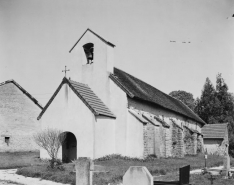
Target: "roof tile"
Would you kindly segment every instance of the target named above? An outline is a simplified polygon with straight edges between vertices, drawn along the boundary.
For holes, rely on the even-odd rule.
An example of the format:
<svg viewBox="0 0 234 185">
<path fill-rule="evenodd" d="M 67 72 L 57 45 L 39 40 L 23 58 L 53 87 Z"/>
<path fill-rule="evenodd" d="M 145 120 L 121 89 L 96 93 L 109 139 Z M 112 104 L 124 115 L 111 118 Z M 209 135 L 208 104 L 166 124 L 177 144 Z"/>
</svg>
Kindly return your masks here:
<svg viewBox="0 0 234 185">
<path fill-rule="evenodd" d="M 209 124 L 205 125 L 202 129 L 202 133 L 204 138 L 224 138 L 226 133 L 228 123 L 227 125 L 227 123 L 223 123 L 221 124 Z"/>
<path fill-rule="evenodd" d="M 125 72 L 119 69 L 115 68 L 114 69 L 114 74 L 111 74 L 110 77 L 115 83 L 120 86 L 121 84 L 121 89 L 122 89 L 132 98 L 138 98 L 142 100 L 157 104 L 165 108 L 175 112 L 181 114 L 198 122 L 202 124 L 202 125 L 207 124 L 189 108 L 184 104 L 180 101 L 162 92 L 150 85 L 144 82 Z"/>
</svg>

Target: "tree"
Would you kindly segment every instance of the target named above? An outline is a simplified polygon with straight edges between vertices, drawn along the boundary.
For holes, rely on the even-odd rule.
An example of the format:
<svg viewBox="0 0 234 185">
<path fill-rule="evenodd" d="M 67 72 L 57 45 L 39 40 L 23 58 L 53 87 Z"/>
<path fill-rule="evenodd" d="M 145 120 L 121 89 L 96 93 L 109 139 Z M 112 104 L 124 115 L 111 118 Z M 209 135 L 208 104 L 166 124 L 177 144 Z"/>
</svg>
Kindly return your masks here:
<svg viewBox="0 0 234 185">
<path fill-rule="evenodd" d="M 202 93 L 200 98 L 196 99 L 195 104 L 196 104 L 195 108 L 195 112 L 207 123 L 209 124 L 220 123 L 230 123 L 228 124 L 229 136 L 229 151 L 230 155 L 234 156 L 234 99 L 233 94 L 229 93 L 228 91 L 228 87 L 223 78 L 220 72 L 216 77 L 216 88 L 214 88 L 214 87 L 210 81 L 209 78 L 207 78 L 203 88 Z"/>
<path fill-rule="evenodd" d="M 54 168 L 54 165 L 57 160 L 57 157 L 58 151 L 65 139 L 65 134 L 62 134 L 62 131 L 55 129 L 46 129 L 34 135 L 34 141 L 41 147 L 46 150 L 51 158 L 50 163 L 50 167 L 53 168 Z"/>
<path fill-rule="evenodd" d="M 209 78 L 206 78 L 205 84 L 204 84 L 202 92 L 200 99 L 198 98 L 197 98 L 195 103 L 196 105 L 195 109 L 194 109 L 197 114 L 207 123 L 214 123 L 215 121 L 213 118 L 213 111 L 214 105 L 217 105 L 218 103 L 215 99 L 215 91 L 214 87 L 211 82 Z"/>
<path fill-rule="evenodd" d="M 169 95 L 181 101 L 186 105 L 192 110 L 194 110 L 195 106 L 195 101 L 192 94 L 185 91 L 179 90 L 177 91 L 173 91 L 169 93 Z"/>
</svg>

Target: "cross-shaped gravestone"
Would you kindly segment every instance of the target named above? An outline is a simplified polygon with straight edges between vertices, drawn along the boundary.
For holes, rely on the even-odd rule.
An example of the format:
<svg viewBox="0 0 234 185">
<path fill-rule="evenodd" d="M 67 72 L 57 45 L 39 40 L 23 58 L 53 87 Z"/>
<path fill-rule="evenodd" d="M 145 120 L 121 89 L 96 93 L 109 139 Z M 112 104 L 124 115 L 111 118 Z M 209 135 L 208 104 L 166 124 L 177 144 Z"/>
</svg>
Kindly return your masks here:
<svg viewBox="0 0 234 185">
<path fill-rule="evenodd" d="M 66 76 L 66 72 L 71 70 L 67 69 L 69 70 L 67 70 L 65 65 L 65 70 L 62 70 L 62 72 L 65 72 L 65 78 Z"/>
</svg>

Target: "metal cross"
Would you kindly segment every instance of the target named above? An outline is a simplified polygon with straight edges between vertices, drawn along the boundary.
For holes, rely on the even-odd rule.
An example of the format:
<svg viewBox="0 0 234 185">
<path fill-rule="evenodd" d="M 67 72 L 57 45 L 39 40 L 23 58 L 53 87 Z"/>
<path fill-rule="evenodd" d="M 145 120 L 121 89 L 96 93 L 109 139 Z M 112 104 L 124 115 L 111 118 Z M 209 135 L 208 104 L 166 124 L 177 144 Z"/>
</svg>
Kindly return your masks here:
<svg viewBox="0 0 234 185">
<path fill-rule="evenodd" d="M 67 70 L 65 65 L 65 70 L 62 70 L 62 72 L 65 72 L 65 78 L 66 76 L 66 72 L 71 70 Z"/>
</svg>

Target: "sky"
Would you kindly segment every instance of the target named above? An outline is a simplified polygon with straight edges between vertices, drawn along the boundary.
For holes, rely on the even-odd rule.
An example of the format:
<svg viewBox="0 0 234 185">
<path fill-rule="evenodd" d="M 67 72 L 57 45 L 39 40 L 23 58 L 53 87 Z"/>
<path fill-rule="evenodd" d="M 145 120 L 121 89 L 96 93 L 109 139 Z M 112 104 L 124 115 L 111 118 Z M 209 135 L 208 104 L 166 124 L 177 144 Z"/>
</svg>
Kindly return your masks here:
<svg viewBox="0 0 234 185">
<path fill-rule="evenodd" d="M 192 93 L 195 98 L 200 96 L 206 78 L 209 77 L 215 86 L 216 75 L 221 72 L 230 92 L 234 92 L 234 16 L 234 0 L 129 0 L 14 0 L 0 0 L 0 83 L 12 78 L 38 100 L 42 105 L 46 104 L 64 77 L 63 69 L 65 65 L 70 69 L 71 56 L 68 52 L 88 27 L 107 40 L 115 45 L 115 66 L 144 81 L 166 93 L 176 90 L 182 90 Z"/>
</svg>

